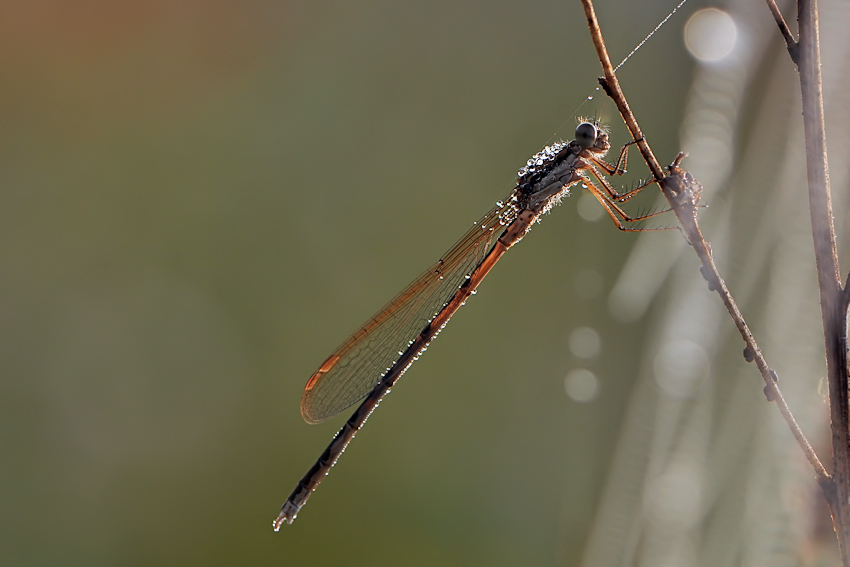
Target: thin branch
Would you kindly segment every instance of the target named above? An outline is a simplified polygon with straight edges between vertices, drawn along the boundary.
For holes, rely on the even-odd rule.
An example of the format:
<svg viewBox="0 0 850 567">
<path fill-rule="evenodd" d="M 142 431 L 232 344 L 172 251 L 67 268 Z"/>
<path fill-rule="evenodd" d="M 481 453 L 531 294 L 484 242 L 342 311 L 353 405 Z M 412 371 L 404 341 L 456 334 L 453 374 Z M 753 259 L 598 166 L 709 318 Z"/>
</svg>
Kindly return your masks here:
<svg viewBox="0 0 850 567">
<path fill-rule="evenodd" d="M 600 84 L 608 95 L 614 101 L 642 154 L 655 179 L 659 182 L 664 176 L 663 170 L 650 148 L 622 92 L 613 67 L 611 63 L 591 0 L 581 0 L 587 18 L 592 40 L 603 68 L 604 78 L 599 79 Z"/>
<path fill-rule="evenodd" d="M 810 207 L 819 283 L 823 295 L 829 295 L 829 305 L 838 307 L 834 302 L 841 287 L 831 200 L 825 133 L 819 40 L 816 0 L 801 0 L 799 7 L 800 39 L 800 53 L 799 70 L 803 103 L 803 112 Z M 822 297 L 822 303 L 828 298 Z"/>
<path fill-rule="evenodd" d="M 781 12 L 775 2 L 775 0 L 766 0 L 769 8 L 775 20 L 786 43 L 786 46 L 793 61 L 797 64 L 799 53 L 799 45 L 793 36 Z"/>
<path fill-rule="evenodd" d="M 704 238 L 699 227 L 696 213 L 702 188 L 698 181 L 688 172 L 679 167 L 680 162 L 688 154 L 680 153 L 674 162 L 668 168 L 668 174 L 660 183 L 663 192 L 679 221 L 682 231 L 700 259 L 705 269 L 701 270 L 711 289 L 717 291 L 745 342 L 765 382 L 765 393 L 768 400 L 775 403 L 815 472 L 818 482 L 823 486 L 831 486 L 831 478 L 799 426 L 784 398 L 777 383 L 777 375 L 769 366 L 744 318 L 715 265 L 710 246 Z"/>
</svg>

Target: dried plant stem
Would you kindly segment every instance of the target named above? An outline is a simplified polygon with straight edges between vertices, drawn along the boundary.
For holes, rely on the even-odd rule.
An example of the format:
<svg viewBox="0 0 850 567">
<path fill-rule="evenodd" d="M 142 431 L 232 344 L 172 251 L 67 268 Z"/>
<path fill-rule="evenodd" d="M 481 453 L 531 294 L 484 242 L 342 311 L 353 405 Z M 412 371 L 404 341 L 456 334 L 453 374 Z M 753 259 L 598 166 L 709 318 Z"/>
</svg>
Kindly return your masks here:
<svg viewBox="0 0 850 567">
<path fill-rule="evenodd" d="M 683 233 L 691 244 L 702 263 L 704 268 L 703 274 L 709 282 L 711 288 L 717 291 L 745 342 L 765 382 L 765 393 L 769 401 L 774 401 L 813 468 L 819 483 L 823 486 L 831 483 L 830 477 L 797 423 L 778 386 L 776 373 L 769 367 L 751 331 L 714 263 L 710 246 L 703 236 L 699 227 L 696 212 L 701 186 L 690 174 L 679 167 L 680 162 L 687 155 L 681 152 L 668 168 L 668 174 L 660 183 L 662 190 L 678 219 Z"/>
<path fill-rule="evenodd" d="M 789 27 L 774 0 L 766 0 L 769 8 L 780 30 L 793 61 L 797 63 L 797 43 L 794 39 Z"/>
<path fill-rule="evenodd" d="M 600 84 L 615 103 L 640 150 L 655 179 L 659 182 L 664 176 L 664 172 L 641 131 L 639 125 L 632 112 L 621 89 L 607 51 L 591 0 L 582 0 L 592 39 L 597 51 L 598 56 L 603 68 L 604 78 L 599 79 Z"/>
</svg>

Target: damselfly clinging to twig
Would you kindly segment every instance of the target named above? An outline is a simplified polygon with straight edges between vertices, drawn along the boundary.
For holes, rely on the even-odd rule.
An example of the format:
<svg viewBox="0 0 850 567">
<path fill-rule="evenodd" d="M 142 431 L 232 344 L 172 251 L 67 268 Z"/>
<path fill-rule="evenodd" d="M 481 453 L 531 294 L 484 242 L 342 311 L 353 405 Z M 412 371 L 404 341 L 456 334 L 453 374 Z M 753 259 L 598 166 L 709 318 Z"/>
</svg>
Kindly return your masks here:
<svg viewBox="0 0 850 567">
<path fill-rule="evenodd" d="M 276 532 L 283 522 L 292 523 L 300 509 L 377 405 L 402 374 L 423 351 L 509 248 L 521 240 L 541 216 L 568 194 L 570 186 L 581 182 L 603 206 L 618 228 L 625 231 L 640 230 L 626 225 L 661 213 L 632 218 L 619 206 L 647 185 L 642 185 L 622 195 L 618 194 L 603 176 L 623 174 L 629 142 L 623 148 L 615 165 L 603 160 L 610 147 L 607 132 L 595 123 L 583 122 L 577 127 L 574 141 L 556 143 L 535 154 L 519 172 L 516 185 L 509 195 L 476 223 L 438 262 L 421 275 L 353 334 L 323 362 L 307 383 L 301 401 L 301 414 L 308 423 L 319 423 L 363 400 L 317 461 L 300 481 L 283 506 L 273 525 Z"/>
</svg>

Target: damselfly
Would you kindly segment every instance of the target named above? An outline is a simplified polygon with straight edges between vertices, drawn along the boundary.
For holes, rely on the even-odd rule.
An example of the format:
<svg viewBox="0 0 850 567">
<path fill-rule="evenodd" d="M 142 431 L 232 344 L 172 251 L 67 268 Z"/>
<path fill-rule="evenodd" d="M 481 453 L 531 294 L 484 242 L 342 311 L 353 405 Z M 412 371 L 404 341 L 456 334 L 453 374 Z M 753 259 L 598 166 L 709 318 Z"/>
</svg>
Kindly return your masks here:
<svg viewBox="0 0 850 567">
<path fill-rule="evenodd" d="M 595 123 L 583 122 L 577 127 L 574 141 L 556 143 L 535 154 L 519 172 L 516 186 L 507 197 L 485 215 L 435 264 L 415 280 L 352 335 L 326 359 L 308 381 L 301 400 L 301 414 L 308 423 L 319 423 L 363 400 L 317 461 L 301 480 L 283 505 L 273 525 L 276 532 L 283 522 L 292 523 L 301 508 L 383 397 L 435 337 L 508 249 L 521 240 L 541 216 L 568 194 L 571 186 L 580 182 L 593 194 L 621 231 L 640 230 L 623 225 L 658 214 L 662 211 L 634 218 L 627 215 L 619 205 L 639 192 L 644 184 L 622 195 L 618 194 L 603 176 L 623 174 L 629 142 L 623 148 L 615 165 L 603 160 L 610 147 L 607 132 Z"/>
</svg>

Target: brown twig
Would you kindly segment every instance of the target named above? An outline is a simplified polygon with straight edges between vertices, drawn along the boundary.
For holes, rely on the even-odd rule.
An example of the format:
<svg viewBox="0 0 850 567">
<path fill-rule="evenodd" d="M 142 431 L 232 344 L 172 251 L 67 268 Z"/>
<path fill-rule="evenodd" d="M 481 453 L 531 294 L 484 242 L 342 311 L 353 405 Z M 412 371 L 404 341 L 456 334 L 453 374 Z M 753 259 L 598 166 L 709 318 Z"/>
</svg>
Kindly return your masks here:
<svg viewBox="0 0 850 567">
<path fill-rule="evenodd" d="M 582 0 L 591 33 L 605 76 L 600 82 L 619 110 L 630 131 L 635 138 L 648 165 L 678 218 L 683 233 L 694 248 L 704 267 L 703 274 L 720 296 L 754 359 L 765 382 L 765 392 L 769 400 L 775 403 L 814 470 L 817 478 L 827 494 L 832 490 L 832 480 L 797 423 L 776 382 L 776 374 L 768 365 L 732 296 L 714 264 L 709 245 L 701 234 L 697 220 L 696 211 L 701 187 L 691 174 L 678 167 L 685 154 L 680 154 L 665 174 L 652 153 L 624 96 L 610 62 L 591 0 Z"/>
<path fill-rule="evenodd" d="M 743 316 L 714 263 L 710 246 L 704 238 L 700 230 L 696 213 L 702 188 L 698 181 L 688 172 L 679 167 L 682 160 L 687 154 L 680 153 L 668 169 L 668 174 L 660 183 L 663 192 L 679 221 L 682 231 L 695 250 L 703 265 L 702 273 L 709 283 L 709 288 L 717 291 L 745 342 L 749 351 L 765 382 L 765 393 L 768 400 L 775 403 L 815 472 L 818 481 L 822 486 L 831 484 L 831 479 L 808 440 L 797 423 L 778 386 L 776 374 L 769 366 Z"/>
<path fill-rule="evenodd" d="M 769 8 L 775 20 L 786 43 L 786 46 L 793 61 L 797 64 L 799 53 L 799 45 L 793 36 L 782 14 L 774 0 L 766 0 Z"/>
<path fill-rule="evenodd" d="M 659 182 L 664 176 L 664 171 L 649 146 L 622 92 L 607 51 L 591 0 L 582 0 L 592 39 L 603 68 L 604 78 L 599 79 L 600 84 L 605 91 L 614 101 L 642 154 L 655 179 Z"/>
</svg>

